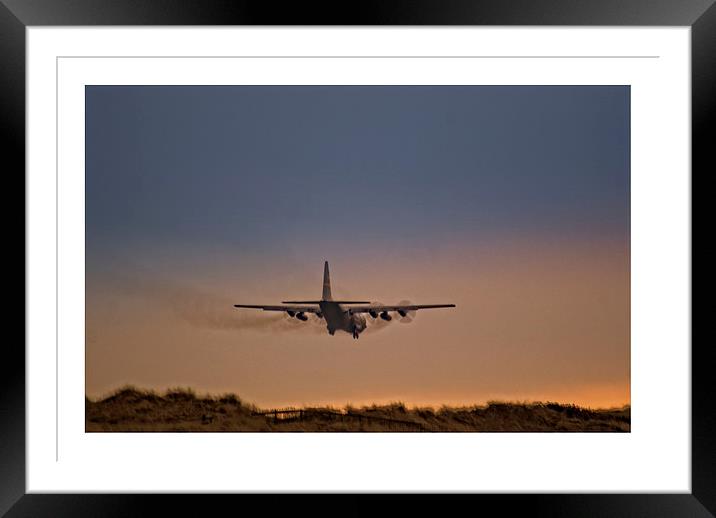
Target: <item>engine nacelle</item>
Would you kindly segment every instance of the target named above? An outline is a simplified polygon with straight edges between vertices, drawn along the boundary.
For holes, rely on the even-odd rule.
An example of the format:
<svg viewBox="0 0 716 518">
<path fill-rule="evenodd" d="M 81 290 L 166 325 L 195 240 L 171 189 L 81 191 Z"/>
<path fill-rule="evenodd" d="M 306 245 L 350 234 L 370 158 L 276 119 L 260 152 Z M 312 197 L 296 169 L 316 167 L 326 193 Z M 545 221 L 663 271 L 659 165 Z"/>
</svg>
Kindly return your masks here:
<svg viewBox="0 0 716 518">
<path fill-rule="evenodd" d="M 388 321 L 392 320 L 392 317 L 387 313 L 389 312 L 383 312 L 381 313 L 380 314 L 380 318 L 386 321 Z"/>
<path fill-rule="evenodd" d="M 290 311 L 286 311 L 286 313 L 287 313 L 289 317 L 294 317 L 296 314 L 296 312 L 292 311 L 288 310 Z"/>
<path fill-rule="evenodd" d="M 314 314 L 318 317 L 316 318 L 322 319 L 323 317 L 323 316 L 322 312 L 318 311 Z"/>
<path fill-rule="evenodd" d="M 378 318 L 378 313 L 376 311 L 372 310 L 370 310 L 369 313 L 372 318 Z"/>
<path fill-rule="evenodd" d="M 300 313 L 296 313 L 295 318 L 296 318 L 304 322 L 308 320 L 308 317 L 302 312 L 298 312 Z"/>
<path fill-rule="evenodd" d="M 405 317 L 407 316 L 407 312 L 405 310 L 399 309 L 398 312 L 401 317 Z"/>
</svg>

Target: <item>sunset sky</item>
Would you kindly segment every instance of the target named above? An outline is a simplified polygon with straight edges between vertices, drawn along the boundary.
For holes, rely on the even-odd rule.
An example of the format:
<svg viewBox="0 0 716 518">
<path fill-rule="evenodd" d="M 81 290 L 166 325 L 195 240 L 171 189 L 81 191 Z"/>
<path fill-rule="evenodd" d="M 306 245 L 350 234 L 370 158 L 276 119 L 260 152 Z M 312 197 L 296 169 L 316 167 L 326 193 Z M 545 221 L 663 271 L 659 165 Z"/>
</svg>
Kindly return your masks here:
<svg viewBox="0 0 716 518">
<path fill-rule="evenodd" d="M 629 87 L 623 86 L 88 86 L 86 90 L 86 391 L 90 397 L 101 396 L 127 383 L 156 390 L 188 385 L 200 393 L 233 392 L 260 406 L 403 402 L 409 405 L 474 404 L 493 400 L 548 400 L 592 406 L 614 406 L 630 403 L 630 208 Z M 232 304 L 265 304 L 320 298 L 323 261 L 330 261 L 334 297 L 395 303 L 405 299 L 417 304 L 454 303 L 457 308 L 419 311 L 413 322 L 370 327 L 357 341 L 341 331 L 330 337 L 321 322 L 302 323 L 280 314 L 234 309 Z"/>
</svg>

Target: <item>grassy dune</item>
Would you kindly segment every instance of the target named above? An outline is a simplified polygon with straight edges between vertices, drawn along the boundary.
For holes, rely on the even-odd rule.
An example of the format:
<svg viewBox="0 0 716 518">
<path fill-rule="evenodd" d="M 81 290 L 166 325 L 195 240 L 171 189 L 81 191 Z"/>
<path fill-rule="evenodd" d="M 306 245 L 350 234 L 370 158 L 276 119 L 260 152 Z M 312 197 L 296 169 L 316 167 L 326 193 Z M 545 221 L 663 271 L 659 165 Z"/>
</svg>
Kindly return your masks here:
<svg viewBox="0 0 716 518">
<path fill-rule="evenodd" d="M 86 399 L 86 432 L 630 432 L 630 407 L 615 409 L 590 409 L 555 403 L 527 403 L 491 402 L 484 406 L 428 408 L 408 408 L 401 403 L 378 406 L 336 408 L 332 407 L 280 409 L 260 409 L 243 401 L 233 394 L 218 396 L 197 396 L 191 389 L 173 389 L 161 395 L 152 391 L 140 390 L 133 387 L 123 387 L 107 397 L 96 400 Z"/>
</svg>

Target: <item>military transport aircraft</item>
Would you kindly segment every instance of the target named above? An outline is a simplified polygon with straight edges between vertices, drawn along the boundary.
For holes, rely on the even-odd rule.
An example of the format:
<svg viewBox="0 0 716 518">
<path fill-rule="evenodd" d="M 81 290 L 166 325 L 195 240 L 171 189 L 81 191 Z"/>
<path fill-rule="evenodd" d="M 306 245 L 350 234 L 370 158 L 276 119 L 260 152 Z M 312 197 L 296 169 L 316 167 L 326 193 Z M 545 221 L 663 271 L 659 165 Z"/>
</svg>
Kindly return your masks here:
<svg viewBox="0 0 716 518">
<path fill-rule="evenodd" d="M 391 312 L 395 312 L 401 317 L 405 317 L 410 313 L 420 309 L 443 308 L 456 307 L 452 304 L 414 305 L 391 305 L 373 304 L 367 301 L 332 300 L 328 261 L 324 265 L 323 290 L 321 300 L 307 301 L 285 301 L 280 305 L 233 305 L 237 308 L 247 308 L 286 312 L 291 317 L 296 318 L 304 322 L 308 320 L 306 313 L 313 313 L 319 318 L 325 319 L 327 326 L 328 333 L 333 336 L 336 330 L 341 330 L 352 334 L 354 339 L 359 338 L 360 333 L 367 328 L 367 322 L 363 314 L 367 313 L 374 319 L 380 318 L 386 321 L 392 320 Z M 349 306 L 344 309 L 343 305 Z"/>
</svg>

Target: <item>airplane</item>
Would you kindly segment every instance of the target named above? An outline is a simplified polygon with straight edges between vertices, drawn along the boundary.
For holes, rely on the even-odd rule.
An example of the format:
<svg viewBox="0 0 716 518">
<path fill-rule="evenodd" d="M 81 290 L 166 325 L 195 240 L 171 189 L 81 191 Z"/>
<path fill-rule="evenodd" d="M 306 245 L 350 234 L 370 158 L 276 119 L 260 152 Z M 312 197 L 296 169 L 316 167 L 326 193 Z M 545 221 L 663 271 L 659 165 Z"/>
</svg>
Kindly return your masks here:
<svg viewBox="0 0 716 518">
<path fill-rule="evenodd" d="M 374 319 L 380 318 L 385 321 L 393 320 L 389 312 L 396 312 L 402 317 L 406 317 L 408 313 L 421 309 L 444 308 L 453 308 L 455 304 L 409 305 L 387 305 L 373 304 L 367 301 L 333 300 L 332 296 L 328 261 L 324 265 L 323 287 L 321 300 L 305 301 L 285 301 L 280 305 L 247 305 L 235 304 L 234 307 L 239 308 L 261 309 L 265 311 L 277 311 L 286 312 L 288 316 L 306 322 L 308 318 L 305 313 L 313 313 L 320 319 L 325 319 L 327 326 L 328 333 L 333 336 L 338 329 L 351 334 L 354 339 L 358 339 L 360 334 L 367 328 L 366 318 L 363 314 L 367 313 Z"/>
</svg>

